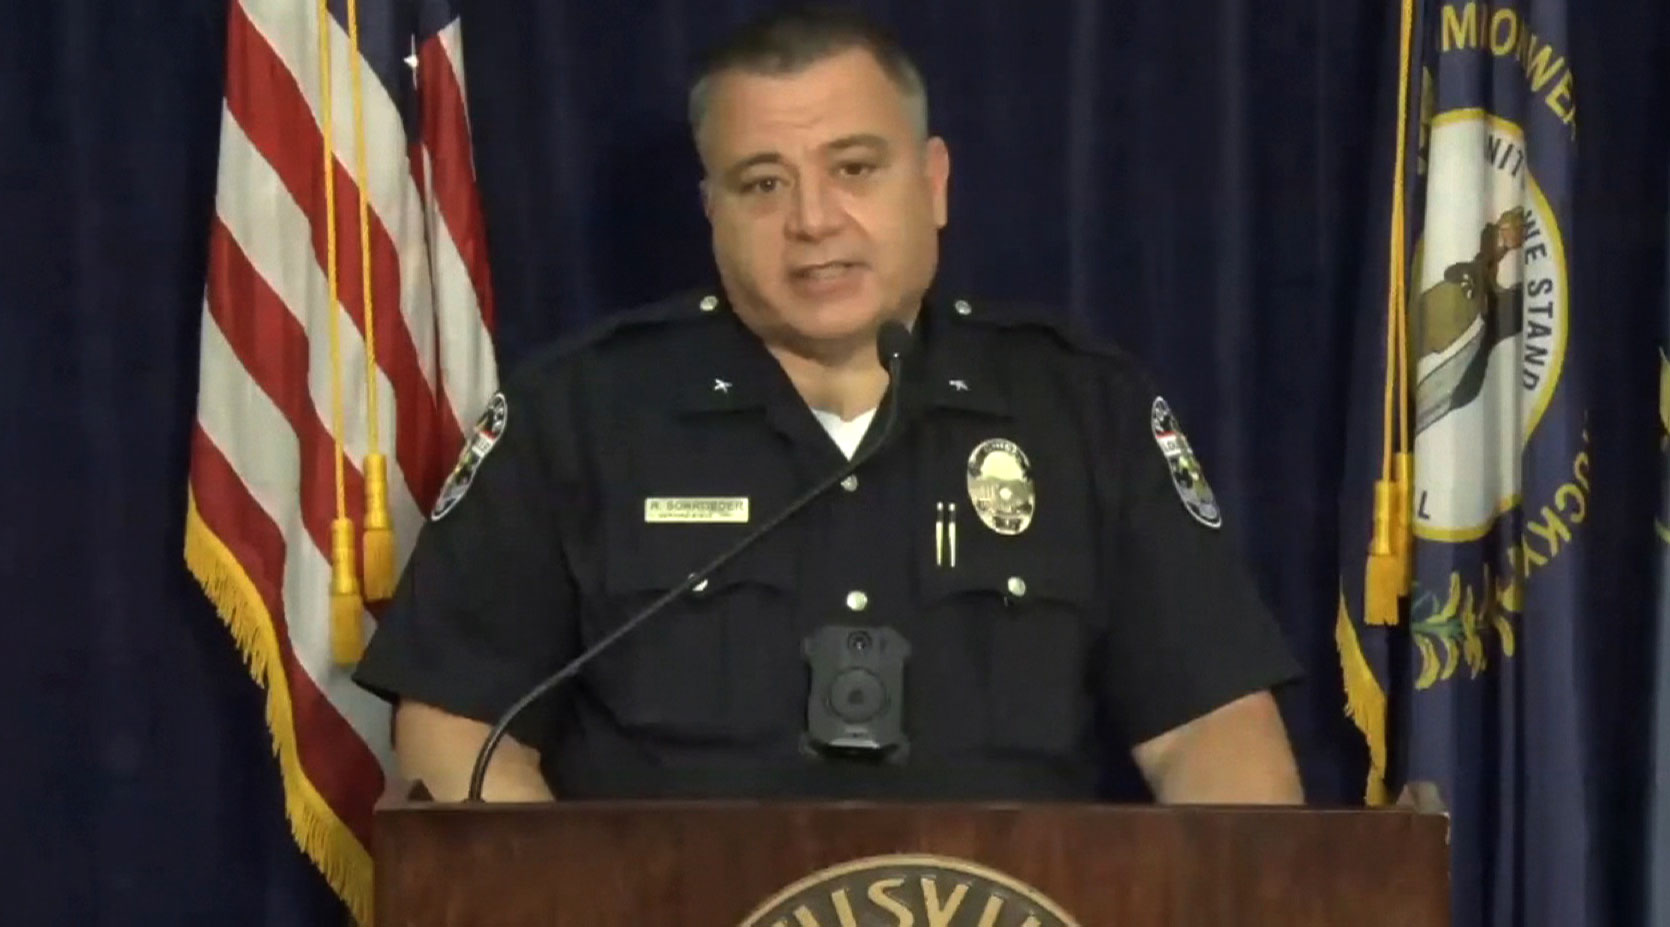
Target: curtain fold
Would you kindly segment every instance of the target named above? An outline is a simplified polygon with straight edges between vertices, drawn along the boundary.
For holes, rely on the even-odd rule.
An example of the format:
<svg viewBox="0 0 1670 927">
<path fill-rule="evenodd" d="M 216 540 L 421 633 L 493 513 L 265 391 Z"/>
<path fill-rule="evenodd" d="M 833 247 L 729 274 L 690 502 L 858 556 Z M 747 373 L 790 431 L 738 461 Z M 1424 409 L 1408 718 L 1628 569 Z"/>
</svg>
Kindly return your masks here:
<svg viewBox="0 0 1670 927">
<path fill-rule="evenodd" d="M 0 649 L 0 767 L 0 883 L 8 922 L 23 924 L 340 924 L 341 907 L 317 879 L 289 834 L 259 695 L 223 628 L 180 562 L 188 431 L 196 387 L 197 329 L 212 200 L 224 43 L 224 9 L 212 0 L 150 2 L 13 4 L 0 38 L 0 298 L 0 405 L 9 452 L 0 491 L 0 619 L 9 639 Z"/>
</svg>

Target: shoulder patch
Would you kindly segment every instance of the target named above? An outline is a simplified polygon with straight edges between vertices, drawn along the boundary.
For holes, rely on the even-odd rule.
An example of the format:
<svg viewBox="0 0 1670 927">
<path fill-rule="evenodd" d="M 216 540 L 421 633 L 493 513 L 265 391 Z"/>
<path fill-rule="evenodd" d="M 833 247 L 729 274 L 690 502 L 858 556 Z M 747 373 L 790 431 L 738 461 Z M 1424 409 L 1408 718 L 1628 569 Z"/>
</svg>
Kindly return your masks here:
<svg viewBox="0 0 1670 927">
<path fill-rule="evenodd" d="M 1166 461 L 1173 484 L 1186 510 L 1201 524 L 1214 529 L 1222 526 L 1222 516 L 1214 495 L 1194 454 L 1175 416 L 1163 397 L 1156 396 L 1151 407 L 1151 429 L 1155 442 Z"/>
<path fill-rule="evenodd" d="M 450 512 L 463 498 L 472 484 L 480 465 L 502 437 L 508 421 L 508 404 L 503 392 L 495 393 L 478 419 L 461 452 L 458 461 L 438 493 L 430 518 L 438 521 Z"/>
</svg>

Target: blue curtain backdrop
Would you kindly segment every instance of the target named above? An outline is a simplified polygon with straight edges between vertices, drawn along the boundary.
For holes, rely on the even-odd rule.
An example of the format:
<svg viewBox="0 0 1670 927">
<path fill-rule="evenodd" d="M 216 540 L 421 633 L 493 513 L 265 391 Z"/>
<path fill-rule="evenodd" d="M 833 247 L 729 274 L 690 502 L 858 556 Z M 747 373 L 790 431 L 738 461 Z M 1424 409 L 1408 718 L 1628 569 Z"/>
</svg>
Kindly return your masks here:
<svg viewBox="0 0 1670 927">
<path fill-rule="evenodd" d="M 0 325 L 0 400 L 9 455 L 0 489 L 0 608 L 8 643 L 0 649 L 0 886 L 7 923 L 32 924 L 338 924 L 339 908 L 289 837 L 259 696 L 223 627 L 181 565 L 185 470 L 197 367 L 198 321 L 215 171 L 226 9 L 219 0 L 8 3 L 0 34 Z"/>
<path fill-rule="evenodd" d="M 224 0 L 10 3 L 0 45 L 0 368 L 11 464 L 0 484 L 0 553 L 10 645 L 0 649 L 0 743 L 5 744 L 0 890 L 15 923 L 339 923 L 343 914 L 288 837 L 258 695 L 227 636 L 180 563 L 187 436 L 194 400 L 200 294 L 211 205 L 225 22 Z M 1313 798 L 1335 804 L 1359 799 L 1366 763 L 1360 740 L 1344 715 L 1335 644 L 1337 520 L 1353 326 L 1382 300 L 1397 43 L 1395 5 L 1314 0 L 1061 0 L 920 0 L 866 5 L 896 24 L 928 73 L 935 125 L 953 151 L 952 204 L 942 279 L 977 298 L 1049 301 L 1127 344 L 1153 365 L 1203 458 L 1265 594 L 1311 673 L 1283 702 Z M 682 121 L 685 71 L 695 50 L 762 3 L 487 0 L 465 5 L 466 56 L 505 362 L 605 312 L 710 279 L 695 163 Z M 1655 338 L 1665 302 L 1668 14 L 1658 0 L 1616 0 L 1576 21 L 1570 40 L 1582 116 L 1573 246 L 1577 313 L 1594 341 L 1583 366 L 1595 404 L 1591 614 L 1585 616 L 1585 748 L 1602 783 L 1588 808 L 1604 923 L 1639 924 L 1652 675 L 1653 515 L 1657 493 Z"/>
</svg>

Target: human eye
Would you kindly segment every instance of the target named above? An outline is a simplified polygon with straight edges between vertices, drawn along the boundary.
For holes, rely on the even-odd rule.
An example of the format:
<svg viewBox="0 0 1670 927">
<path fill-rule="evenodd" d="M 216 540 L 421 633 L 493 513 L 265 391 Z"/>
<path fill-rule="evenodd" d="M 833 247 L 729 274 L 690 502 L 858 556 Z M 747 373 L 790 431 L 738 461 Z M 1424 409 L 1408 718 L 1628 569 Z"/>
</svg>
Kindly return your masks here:
<svg viewBox="0 0 1670 927">
<path fill-rule="evenodd" d="M 843 177 L 855 179 L 863 178 L 875 172 L 879 168 L 874 162 L 866 160 L 854 160 L 842 162 L 836 168 Z"/>
<path fill-rule="evenodd" d="M 743 195 L 750 196 L 769 194 L 777 191 L 782 185 L 782 179 L 774 176 L 763 176 L 745 179 L 739 184 L 739 190 Z"/>
</svg>

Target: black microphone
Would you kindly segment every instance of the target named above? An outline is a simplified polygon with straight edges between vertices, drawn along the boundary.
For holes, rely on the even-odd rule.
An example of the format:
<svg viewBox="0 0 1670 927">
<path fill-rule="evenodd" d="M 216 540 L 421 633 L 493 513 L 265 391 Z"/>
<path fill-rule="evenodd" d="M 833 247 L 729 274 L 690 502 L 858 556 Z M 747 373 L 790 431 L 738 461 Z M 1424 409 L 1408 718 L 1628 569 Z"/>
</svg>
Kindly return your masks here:
<svg viewBox="0 0 1670 927">
<path fill-rule="evenodd" d="M 773 517 L 669 591 L 665 593 L 571 661 L 543 680 L 509 707 L 496 722 L 478 753 L 471 776 L 467 801 L 479 803 L 486 773 L 492 756 L 514 719 L 536 700 L 573 675 L 621 638 L 721 568 L 853 472 L 882 448 L 891 436 L 902 402 L 902 378 L 904 366 L 913 344 L 911 332 L 901 323 L 892 320 L 882 323 L 877 336 L 878 359 L 889 374 L 889 384 L 882 400 L 885 416 L 880 433 L 842 467 L 789 504 Z"/>
<path fill-rule="evenodd" d="M 899 366 L 910 352 L 913 346 L 913 336 L 906 326 L 896 320 L 889 320 L 880 326 L 877 336 L 878 357 L 882 365 L 889 373 L 895 388 L 898 381 Z"/>
</svg>

